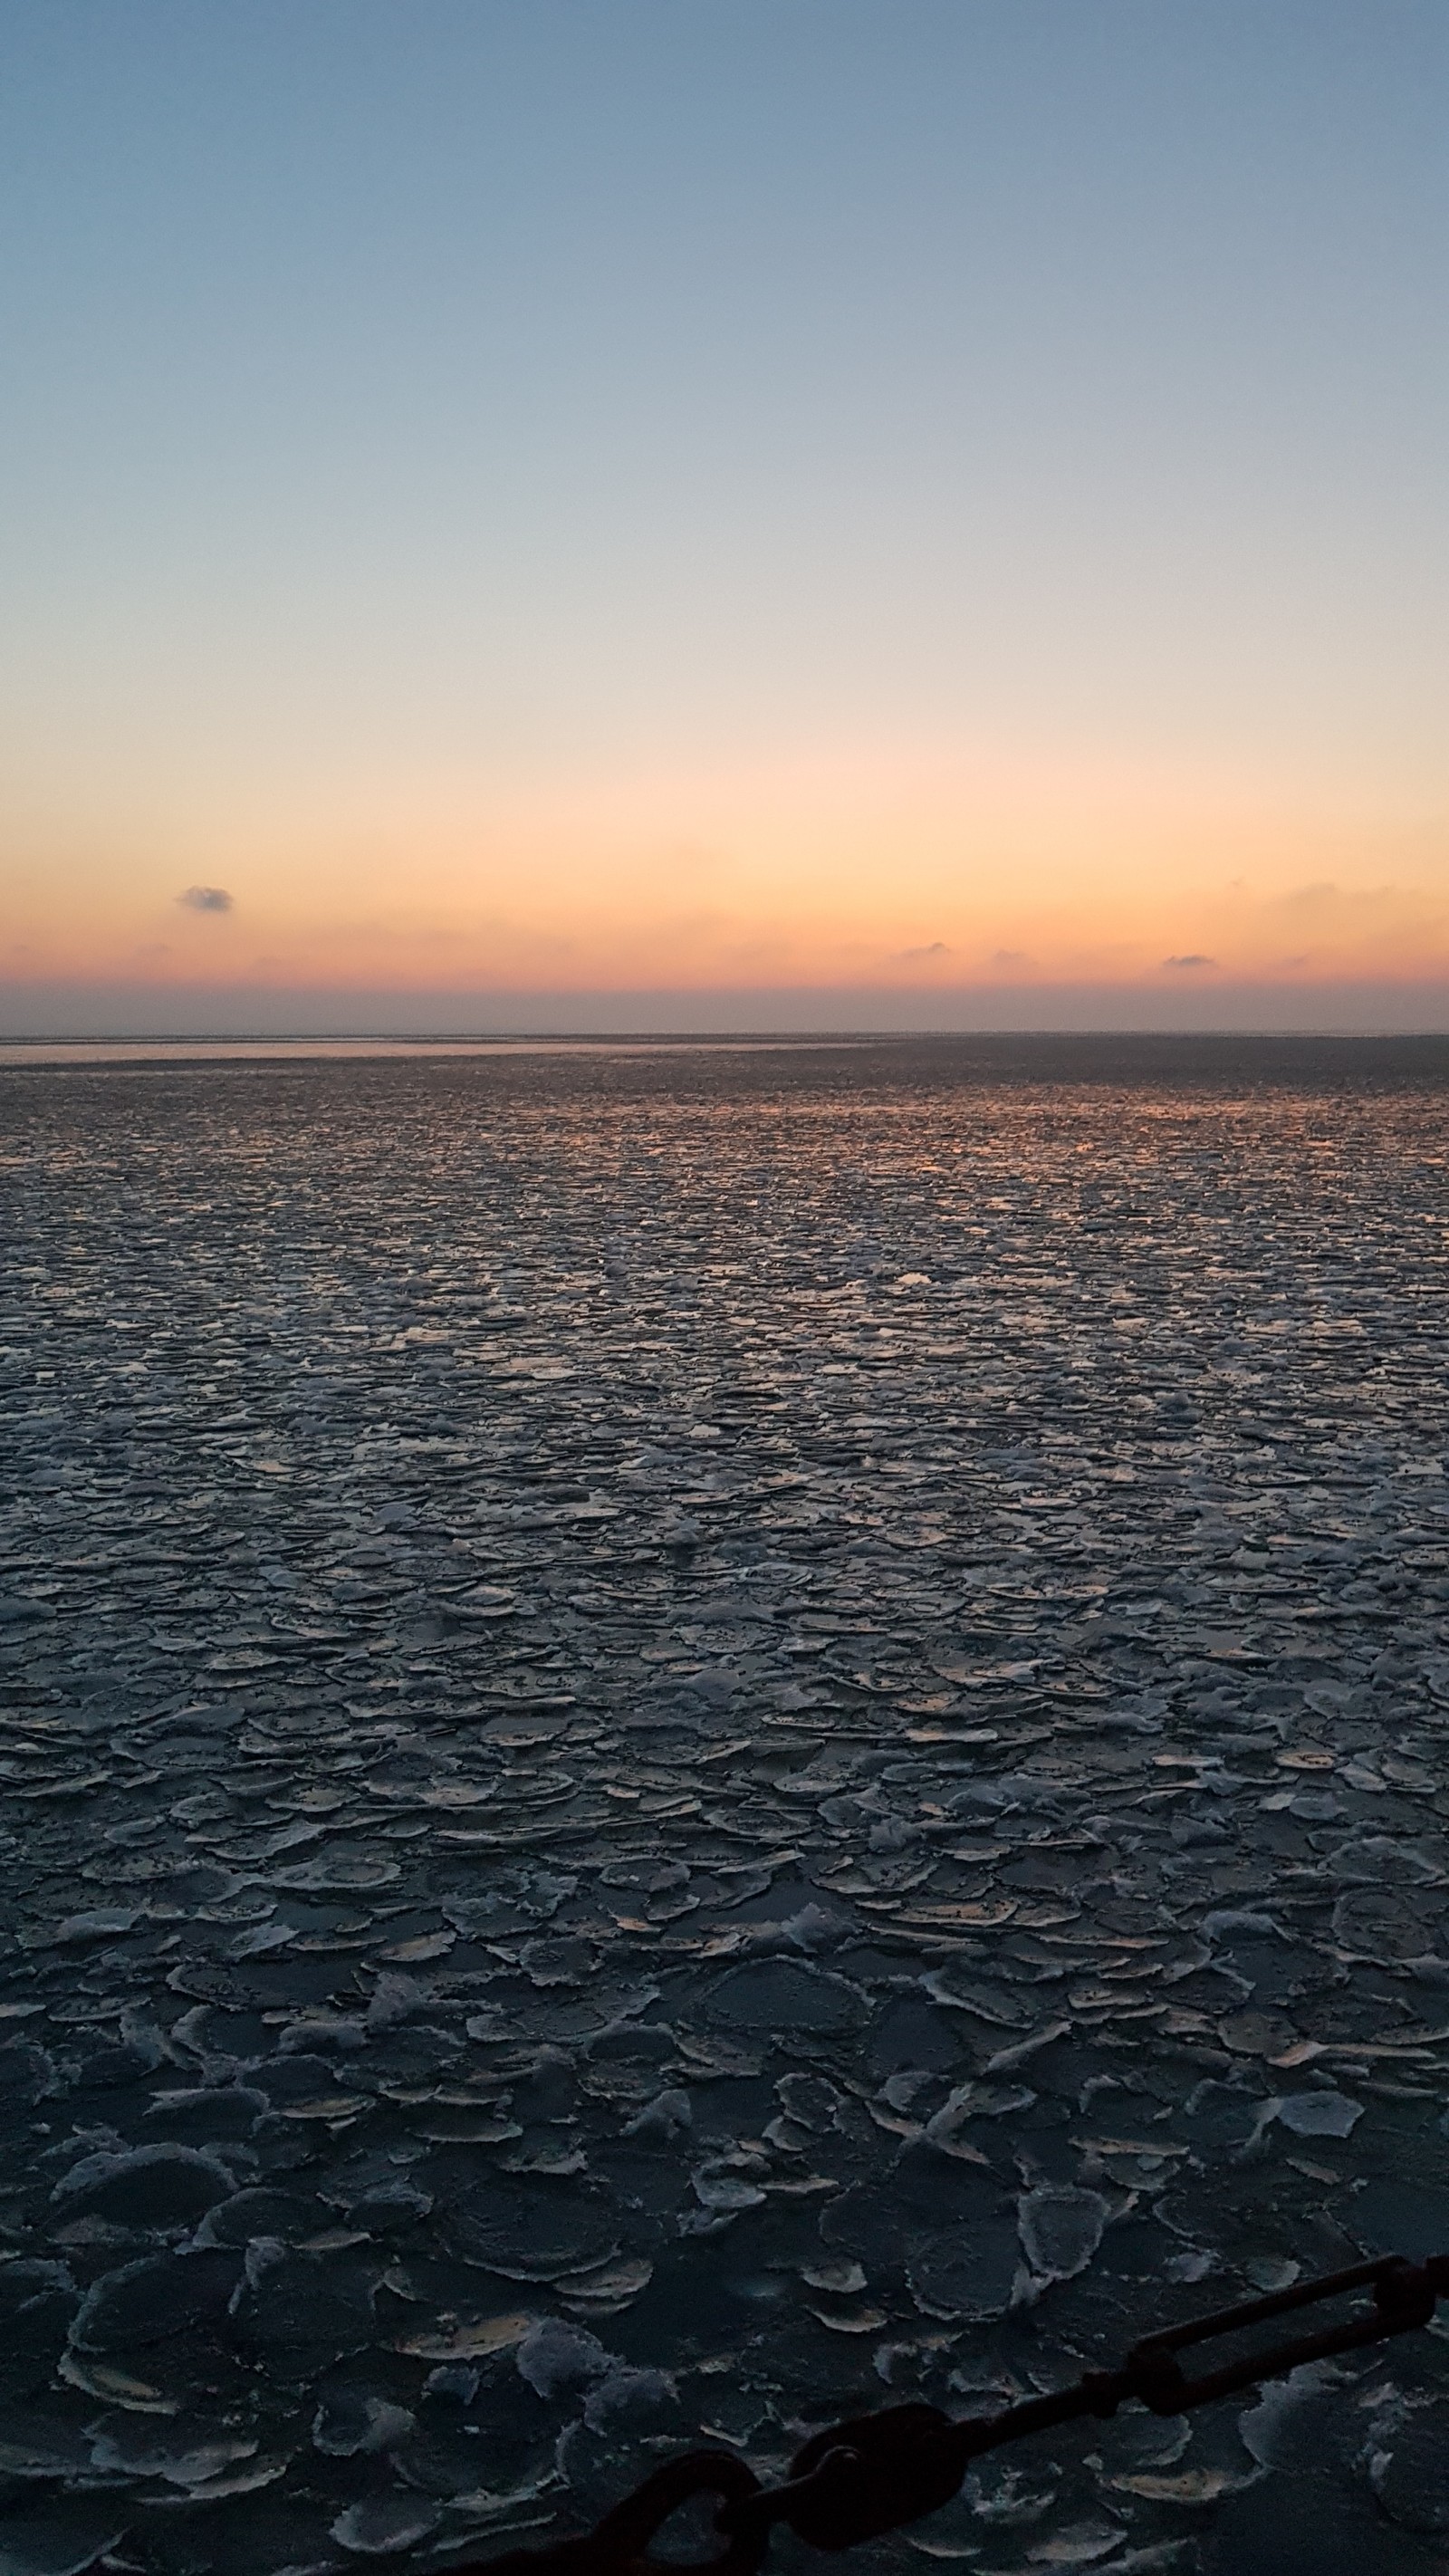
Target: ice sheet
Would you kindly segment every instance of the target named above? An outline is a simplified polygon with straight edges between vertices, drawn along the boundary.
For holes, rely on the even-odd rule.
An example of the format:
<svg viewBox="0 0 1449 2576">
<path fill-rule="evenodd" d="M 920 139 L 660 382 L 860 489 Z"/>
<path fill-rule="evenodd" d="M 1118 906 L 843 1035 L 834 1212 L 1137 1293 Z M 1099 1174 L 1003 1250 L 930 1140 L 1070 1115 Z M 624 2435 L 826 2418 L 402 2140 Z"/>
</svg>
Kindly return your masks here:
<svg viewBox="0 0 1449 2576">
<path fill-rule="evenodd" d="M 987 2407 L 1113 2357 L 1148 2326 L 1382 2250 L 1449 2248 L 1445 1285 L 1449 1096 L 1442 1070 L 1363 1072 L 1343 1050 L 1199 1052 L 1190 1076 L 1053 1058 L 1018 1043 L 745 1055 L 5 1071 L 0 1389 L 0 1924 L 0 2568 L 42 2576 L 90 2565 L 263 2576 L 384 2559 L 430 2566 L 579 2523 L 679 2443 L 726 2441 L 767 2473 L 834 2417 L 915 2394 Z M 1215 2570 L 1436 2567 L 1445 2529 L 1443 2344 L 1426 2338 L 1191 2428 L 1127 2419 L 984 2468 L 947 2515 L 872 2552 L 873 2565 Z"/>
</svg>

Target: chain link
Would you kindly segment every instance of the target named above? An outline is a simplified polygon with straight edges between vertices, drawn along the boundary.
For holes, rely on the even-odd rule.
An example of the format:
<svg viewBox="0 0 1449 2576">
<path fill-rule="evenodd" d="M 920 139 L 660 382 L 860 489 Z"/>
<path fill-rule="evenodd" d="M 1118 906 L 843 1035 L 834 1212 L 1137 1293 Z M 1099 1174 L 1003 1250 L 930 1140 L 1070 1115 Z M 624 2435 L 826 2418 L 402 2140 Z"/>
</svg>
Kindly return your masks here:
<svg viewBox="0 0 1449 2576">
<path fill-rule="evenodd" d="M 909 2404 L 848 2420 L 813 2437 L 796 2456 L 786 2483 L 766 2489 L 738 2456 L 716 2450 L 689 2454 L 658 2469 L 589 2533 L 539 2548 L 517 2550 L 457 2571 L 455 2576 L 676 2576 L 683 2563 L 650 2556 L 650 2544 L 669 2517 L 697 2495 L 714 2496 L 725 2550 L 704 2564 L 702 2576 L 756 2576 L 774 2523 L 785 2522 L 804 2542 L 825 2551 L 838 2552 L 917 2520 L 952 2500 L 972 2460 L 997 2447 L 1084 2417 L 1110 2418 L 1124 2402 L 1137 2401 L 1162 2416 L 1182 2413 L 1324 2359 L 1430 2324 L 1438 2297 L 1449 2295 L 1449 2254 L 1415 2265 L 1397 2256 L 1373 2261 L 1147 2336 L 1131 2349 L 1114 2372 L 1089 2372 L 1063 2390 L 1023 2401 L 992 2417 L 953 2419 L 929 2404 Z M 1187 2376 L 1177 2355 L 1200 2344 L 1246 2334 L 1282 2316 L 1365 2289 L 1372 2301 L 1341 2324 L 1237 2356 L 1194 2380 Z"/>
</svg>

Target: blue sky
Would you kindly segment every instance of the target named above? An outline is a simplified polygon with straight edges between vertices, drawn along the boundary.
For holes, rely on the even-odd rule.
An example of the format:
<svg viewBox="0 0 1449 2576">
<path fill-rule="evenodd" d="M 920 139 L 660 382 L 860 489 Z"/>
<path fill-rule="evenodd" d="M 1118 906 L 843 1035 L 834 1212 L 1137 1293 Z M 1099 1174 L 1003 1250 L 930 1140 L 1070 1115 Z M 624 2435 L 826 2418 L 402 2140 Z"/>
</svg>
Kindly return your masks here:
<svg viewBox="0 0 1449 2576">
<path fill-rule="evenodd" d="M 1208 938 L 1249 982 L 1277 956 L 1265 911 L 1303 882 L 1400 903 L 1372 954 L 1341 925 L 1304 971 L 1332 978 L 1445 958 L 1444 752 L 1446 129 L 1449 17 L 1441 6 L 1079 0 L 776 0 L 162 6 L 0 6 L 0 323 L 12 374 L 0 435 L 0 745 L 16 900 L 0 980 L 437 983 L 450 954 L 473 990 L 707 984 L 878 983 L 891 959 L 938 948 L 962 988 L 1019 955 L 1049 983 L 1117 973 L 1087 926 L 1106 921 L 1128 981 Z M 225 920 L 176 923 L 168 908 L 193 880 L 236 886 Z M 669 851 L 703 853 L 690 929 L 669 888 Z M 1191 929 L 1239 881 L 1259 907 L 1230 932 Z M 842 948 L 822 912 L 833 876 L 853 930 Z M 867 762 L 872 831 L 851 833 Z"/>
</svg>

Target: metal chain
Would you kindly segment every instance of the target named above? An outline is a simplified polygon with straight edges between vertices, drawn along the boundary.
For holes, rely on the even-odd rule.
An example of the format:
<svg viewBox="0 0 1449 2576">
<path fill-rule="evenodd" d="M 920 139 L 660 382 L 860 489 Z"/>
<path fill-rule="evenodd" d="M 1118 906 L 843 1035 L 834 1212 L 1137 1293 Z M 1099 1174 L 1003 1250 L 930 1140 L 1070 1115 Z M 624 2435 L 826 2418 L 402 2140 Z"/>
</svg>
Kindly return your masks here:
<svg viewBox="0 0 1449 2576">
<path fill-rule="evenodd" d="M 757 2576 L 773 2524 L 785 2521 L 802 2540 L 825 2551 L 840 2551 L 917 2520 L 952 2500 L 972 2460 L 999 2446 L 1084 2417 L 1108 2418 L 1131 2399 L 1166 2417 L 1250 2388 L 1302 2366 L 1428 2325 L 1439 2297 L 1449 2295 L 1449 2254 L 1415 2265 L 1400 2257 L 1384 2257 L 1149 2336 L 1133 2347 L 1115 2371 L 1089 2372 L 1063 2390 L 1019 2403 L 992 2417 L 954 2420 L 927 2403 L 908 2404 L 846 2421 L 813 2437 L 795 2457 L 786 2483 L 766 2489 L 742 2459 L 721 2450 L 689 2453 L 657 2470 L 588 2533 L 540 2548 L 517 2550 L 456 2571 L 454 2576 L 687 2576 L 682 2563 L 649 2556 L 650 2544 L 668 2519 L 696 2495 L 718 2498 L 715 2523 L 728 2545 L 702 2567 L 702 2576 Z M 1240 2356 L 1196 2379 L 1186 2377 L 1177 2354 L 1199 2344 L 1245 2333 L 1287 2313 L 1367 2289 L 1373 2300 L 1340 2324 Z"/>
</svg>

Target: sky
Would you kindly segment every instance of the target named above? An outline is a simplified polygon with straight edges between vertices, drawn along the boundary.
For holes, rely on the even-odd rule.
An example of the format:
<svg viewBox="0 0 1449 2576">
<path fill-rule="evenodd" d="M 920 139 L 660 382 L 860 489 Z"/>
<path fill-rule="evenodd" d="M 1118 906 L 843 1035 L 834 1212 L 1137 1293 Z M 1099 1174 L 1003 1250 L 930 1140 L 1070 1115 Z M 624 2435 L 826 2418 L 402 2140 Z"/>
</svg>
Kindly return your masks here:
<svg viewBox="0 0 1449 2576">
<path fill-rule="evenodd" d="M 0 1033 L 258 1027 L 1449 1026 L 1449 368 L 1449 12 L 1440 0 L 424 0 L 0 0 Z"/>
</svg>

